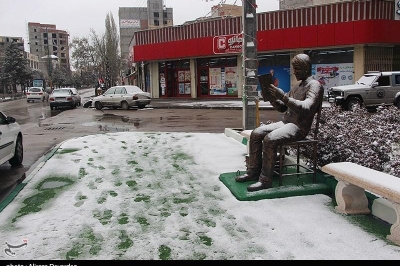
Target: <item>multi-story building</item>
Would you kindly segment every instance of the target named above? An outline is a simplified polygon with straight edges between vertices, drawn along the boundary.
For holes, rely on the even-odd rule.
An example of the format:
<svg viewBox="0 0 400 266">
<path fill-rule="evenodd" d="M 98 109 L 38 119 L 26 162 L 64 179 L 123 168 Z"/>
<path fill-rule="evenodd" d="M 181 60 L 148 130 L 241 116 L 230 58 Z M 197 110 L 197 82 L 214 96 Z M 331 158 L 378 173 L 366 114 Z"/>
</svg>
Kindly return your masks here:
<svg viewBox="0 0 400 266">
<path fill-rule="evenodd" d="M 0 56 L 1 58 L 4 54 L 5 46 L 10 43 L 16 43 L 21 50 L 22 51 L 24 51 L 24 39 L 21 37 L 20 37 L 1 36 L 0 37 Z"/>
<path fill-rule="evenodd" d="M 132 71 L 133 65 L 131 50 L 133 45 L 132 38 L 135 32 L 137 31 L 149 29 L 154 29 L 173 25 L 173 8 L 166 8 L 162 0 L 147 0 L 147 7 L 119 7 L 119 19 L 120 41 L 121 58 L 123 59 L 128 72 Z M 124 73 L 128 75 L 131 73 Z"/>
<path fill-rule="evenodd" d="M 63 30 L 57 30 L 56 25 L 50 24 L 44 24 L 33 22 L 28 22 L 29 42 L 29 49 L 31 54 L 38 56 L 40 62 L 39 64 L 39 68 L 41 72 L 48 76 L 51 76 L 52 70 L 56 67 L 61 67 L 70 70 L 69 43 L 69 35 L 67 31 Z"/>
</svg>

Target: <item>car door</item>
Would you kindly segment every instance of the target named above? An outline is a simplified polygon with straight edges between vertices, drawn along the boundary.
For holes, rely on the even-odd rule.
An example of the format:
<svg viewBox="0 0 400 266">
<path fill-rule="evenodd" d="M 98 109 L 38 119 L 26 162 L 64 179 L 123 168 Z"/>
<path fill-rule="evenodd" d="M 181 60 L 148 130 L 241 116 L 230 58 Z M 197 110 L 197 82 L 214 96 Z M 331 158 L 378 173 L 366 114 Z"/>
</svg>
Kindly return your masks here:
<svg viewBox="0 0 400 266">
<path fill-rule="evenodd" d="M 12 152 L 14 148 L 13 141 L 14 143 L 14 131 L 12 125 L 7 123 L 6 121 L 6 117 L 1 111 L 0 114 L 0 160 L 1 160 L 7 156 L 9 156 Z"/>
<path fill-rule="evenodd" d="M 120 107 L 121 105 L 121 103 L 124 99 L 126 95 L 126 91 L 125 87 L 117 87 L 116 89 L 115 87 L 115 92 L 113 102 L 113 106 Z"/>
<path fill-rule="evenodd" d="M 391 91 L 391 85 L 390 81 L 391 75 L 389 76 L 380 76 L 377 80 L 378 85 L 373 87 L 370 91 L 369 97 L 369 101 L 368 105 L 373 105 L 388 104 L 393 102 L 393 97 L 390 97 Z"/>
<path fill-rule="evenodd" d="M 100 100 L 103 106 L 113 106 L 114 102 L 114 98 L 115 88 L 110 88 L 104 93 L 102 97 L 100 97 Z"/>
</svg>

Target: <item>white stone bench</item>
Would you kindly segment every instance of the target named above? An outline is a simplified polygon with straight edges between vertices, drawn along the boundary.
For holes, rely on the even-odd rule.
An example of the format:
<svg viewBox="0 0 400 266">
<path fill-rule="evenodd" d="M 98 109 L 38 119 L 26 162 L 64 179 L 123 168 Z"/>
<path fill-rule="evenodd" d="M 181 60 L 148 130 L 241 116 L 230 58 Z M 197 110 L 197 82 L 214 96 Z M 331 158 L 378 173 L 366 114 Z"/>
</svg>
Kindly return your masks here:
<svg viewBox="0 0 400 266">
<path fill-rule="evenodd" d="M 365 191 L 378 195 L 387 200 L 391 203 L 396 214 L 396 218 L 390 229 L 390 235 L 387 236 L 387 239 L 400 246 L 400 178 L 353 163 L 349 162 L 340 162 L 338 163 L 331 163 L 322 167 L 322 171 L 331 175 L 338 181 L 335 191 L 335 196 L 338 206 L 335 208 L 338 212 L 346 214 L 367 214 L 371 213 L 368 207 L 368 200 L 366 196 Z"/>
</svg>

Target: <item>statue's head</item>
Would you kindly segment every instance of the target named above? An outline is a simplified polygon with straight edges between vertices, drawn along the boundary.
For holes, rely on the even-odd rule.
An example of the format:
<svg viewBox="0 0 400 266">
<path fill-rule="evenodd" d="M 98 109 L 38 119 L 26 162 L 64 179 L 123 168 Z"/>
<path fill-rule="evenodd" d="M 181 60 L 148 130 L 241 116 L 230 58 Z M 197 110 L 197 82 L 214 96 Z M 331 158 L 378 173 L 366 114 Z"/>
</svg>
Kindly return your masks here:
<svg viewBox="0 0 400 266">
<path fill-rule="evenodd" d="M 311 76 L 311 65 L 312 67 L 311 61 L 308 55 L 304 54 L 297 54 L 292 60 L 292 64 L 294 75 L 296 76 L 297 80 L 303 80 Z"/>
</svg>

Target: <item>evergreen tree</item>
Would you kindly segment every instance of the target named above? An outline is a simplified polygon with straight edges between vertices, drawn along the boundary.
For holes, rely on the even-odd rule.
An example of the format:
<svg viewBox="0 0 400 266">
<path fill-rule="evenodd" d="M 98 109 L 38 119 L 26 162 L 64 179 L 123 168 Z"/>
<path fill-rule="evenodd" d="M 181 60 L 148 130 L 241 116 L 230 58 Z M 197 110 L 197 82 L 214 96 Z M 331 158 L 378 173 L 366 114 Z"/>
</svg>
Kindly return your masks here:
<svg viewBox="0 0 400 266">
<path fill-rule="evenodd" d="M 24 52 L 20 49 L 16 43 L 11 43 L 7 45 L 6 44 L 4 56 L 0 64 L 1 65 L 0 78 L 1 82 L 5 85 L 12 85 L 13 92 L 16 93 L 17 91 L 17 83 L 22 85 L 27 83 L 32 77 L 32 72 L 29 67 L 27 59 L 24 56 Z"/>
</svg>

